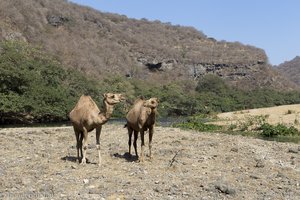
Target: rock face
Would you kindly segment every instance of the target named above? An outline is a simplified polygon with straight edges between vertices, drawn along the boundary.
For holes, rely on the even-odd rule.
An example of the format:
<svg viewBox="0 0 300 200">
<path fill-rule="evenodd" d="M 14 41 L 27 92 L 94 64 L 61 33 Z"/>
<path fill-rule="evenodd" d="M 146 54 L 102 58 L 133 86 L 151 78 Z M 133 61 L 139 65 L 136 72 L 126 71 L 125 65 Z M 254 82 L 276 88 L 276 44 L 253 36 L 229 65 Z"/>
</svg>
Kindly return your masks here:
<svg viewBox="0 0 300 200">
<path fill-rule="evenodd" d="M 172 82 L 175 76 L 177 80 L 197 80 L 207 73 L 215 73 L 235 85 L 248 88 L 270 86 L 274 88 L 287 90 L 295 87 L 288 81 L 283 78 L 271 68 L 264 50 L 236 42 L 218 41 L 205 35 L 201 32 L 191 27 L 173 26 L 171 24 L 158 21 L 151 22 L 145 19 L 140 20 L 130 19 L 125 16 L 100 12 L 86 7 L 79 6 L 63 0 L 14 0 L 14 1 L 0 1 L 0 24 L 6 23 L 7 26 L 1 26 L 0 38 L 11 39 L 7 36 L 7 32 L 14 38 L 21 38 L 31 43 L 42 47 L 48 52 L 55 55 L 66 67 L 76 68 L 93 77 L 100 78 L 111 74 L 164 83 Z M 15 32 L 7 31 L 8 26 Z"/>
<path fill-rule="evenodd" d="M 64 23 L 68 22 L 70 20 L 66 17 L 54 15 L 48 15 L 47 18 L 48 23 L 55 27 L 61 26 L 65 24 Z"/>
<path fill-rule="evenodd" d="M 97 164 L 97 152 L 95 144 L 95 132 L 89 133 L 89 147 L 88 156 L 90 163 L 83 165 L 76 163 L 76 142 L 72 127 L 35 128 L 1 128 L 0 133 L 1 156 L 0 161 L 0 199 L 131 199 L 250 199 L 300 199 L 300 151 L 299 144 L 281 143 L 256 139 L 248 137 L 190 131 L 185 131 L 175 128 L 169 128 L 157 127 L 153 139 L 153 148 L 154 157 L 151 161 L 147 156 L 144 164 L 136 162 L 135 156 L 131 158 L 127 155 L 128 147 L 128 139 L 123 124 L 108 124 L 103 127 L 101 138 L 101 149 L 104 163 L 100 169 Z"/>
<path fill-rule="evenodd" d="M 277 66 L 276 67 L 279 72 L 285 75 L 288 79 L 293 81 L 295 83 L 300 86 L 300 57 L 298 56 L 295 57 L 295 58 L 290 61 L 287 61 Z"/>
</svg>

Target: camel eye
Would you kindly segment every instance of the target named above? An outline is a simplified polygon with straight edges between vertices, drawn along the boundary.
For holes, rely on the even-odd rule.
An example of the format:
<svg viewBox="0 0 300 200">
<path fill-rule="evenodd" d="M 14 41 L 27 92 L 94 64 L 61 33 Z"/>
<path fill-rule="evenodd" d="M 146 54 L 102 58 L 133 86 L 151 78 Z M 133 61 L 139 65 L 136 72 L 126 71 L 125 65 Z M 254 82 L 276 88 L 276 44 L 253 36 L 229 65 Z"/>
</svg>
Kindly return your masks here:
<svg viewBox="0 0 300 200">
<path fill-rule="evenodd" d="M 112 95 L 111 98 L 115 98 L 115 95 Z"/>
<path fill-rule="evenodd" d="M 155 104 L 155 101 L 151 101 L 151 104 Z"/>
</svg>

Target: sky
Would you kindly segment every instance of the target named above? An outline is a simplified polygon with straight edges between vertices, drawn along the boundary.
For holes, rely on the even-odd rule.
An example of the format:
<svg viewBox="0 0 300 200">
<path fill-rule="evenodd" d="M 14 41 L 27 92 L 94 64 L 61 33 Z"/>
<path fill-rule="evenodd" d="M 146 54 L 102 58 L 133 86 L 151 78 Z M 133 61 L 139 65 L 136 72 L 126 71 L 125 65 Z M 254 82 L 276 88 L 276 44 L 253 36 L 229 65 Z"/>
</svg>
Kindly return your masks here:
<svg viewBox="0 0 300 200">
<path fill-rule="evenodd" d="M 230 42 L 240 42 L 246 45 L 251 45 L 259 48 L 264 49 L 269 59 L 270 64 L 275 65 L 291 60 L 295 57 L 300 55 L 300 0 L 68 0 L 75 3 L 88 6 L 100 11 L 105 12 L 125 15 L 130 18 L 140 19 L 145 18 L 151 21 L 158 20 L 171 23 L 172 25 L 191 26 L 202 32 L 209 37 Z"/>
</svg>

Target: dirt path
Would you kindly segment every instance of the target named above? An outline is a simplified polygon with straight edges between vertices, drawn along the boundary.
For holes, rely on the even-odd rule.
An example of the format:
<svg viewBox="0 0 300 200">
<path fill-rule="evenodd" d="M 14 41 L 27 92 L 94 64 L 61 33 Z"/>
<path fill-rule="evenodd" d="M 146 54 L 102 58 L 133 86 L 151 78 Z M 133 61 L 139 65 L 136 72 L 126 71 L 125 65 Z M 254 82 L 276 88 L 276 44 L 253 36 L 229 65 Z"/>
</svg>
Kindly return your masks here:
<svg viewBox="0 0 300 200">
<path fill-rule="evenodd" d="M 97 153 L 95 145 L 95 132 L 89 134 L 89 147 L 87 156 L 91 162 L 85 166 L 75 163 L 76 150 L 75 145 L 75 137 L 71 127 L 43 128 L 22 128 L 0 129 L 0 144 L 1 148 L 0 167 L 0 199 L 138 199 L 290 199 L 300 199 L 300 145 L 265 141 L 246 137 L 188 131 L 172 128 L 156 127 L 153 144 L 154 159 L 150 161 L 147 157 L 144 164 L 138 163 L 131 160 L 125 154 L 128 148 L 126 131 L 121 124 L 108 124 L 103 127 L 101 143 L 103 165 L 99 168 L 97 164 Z"/>
</svg>

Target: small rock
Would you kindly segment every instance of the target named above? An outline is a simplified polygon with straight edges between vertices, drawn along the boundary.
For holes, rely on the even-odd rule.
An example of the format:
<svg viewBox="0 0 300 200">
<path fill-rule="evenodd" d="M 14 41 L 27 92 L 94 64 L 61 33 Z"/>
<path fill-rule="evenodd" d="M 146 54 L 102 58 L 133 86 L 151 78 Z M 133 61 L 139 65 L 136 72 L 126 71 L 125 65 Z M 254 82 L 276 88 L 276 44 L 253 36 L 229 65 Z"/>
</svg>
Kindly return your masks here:
<svg viewBox="0 0 300 200">
<path fill-rule="evenodd" d="M 91 189 L 93 189 L 97 187 L 95 185 L 91 185 L 86 188 Z"/>
<path fill-rule="evenodd" d="M 130 176 L 134 176 L 136 174 L 133 172 L 128 175 Z"/>
<path fill-rule="evenodd" d="M 220 182 L 219 182 L 215 184 L 215 188 L 221 192 L 229 195 L 234 195 L 236 193 L 235 189 L 231 188 L 228 184 Z"/>
<path fill-rule="evenodd" d="M 255 179 L 260 179 L 260 177 L 256 175 L 250 175 L 250 178 Z"/>
<path fill-rule="evenodd" d="M 189 196 L 189 193 L 185 192 L 183 192 L 182 195 L 185 196 Z"/>
<path fill-rule="evenodd" d="M 89 182 L 89 180 L 87 179 L 83 179 L 83 183 L 86 184 L 90 183 Z"/>
<path fill-rule="evenodd" d="M 288 152 L 291 153 L 299 153 L 299 146 L 298 149 L 294 148 L 289 148 Z"/>
<path fill-rule="evenodd" d="M 278 173 L 276 176 L 276 178 L 286 178 L 286 177 L 283 173 L 279 172 Z"/>
<path fill-rule="evenodd" d="M 259 168 L 263 168 L 265 166 L 263 161 L 261 160 L 257 160 L 257 162 L 255 166 L 255 167 Z"/>
<path fill-rule="evenodd" d="M 22 178 L 22 184 L 25 185 L 31 185 L 32 183 L 31 179 L 27 178 Z"/>
<path fill-rule="evenodd" d="M 159 184 L 159 181 L 155 181 L 155 184 Z"/>
<path fill-rule="evenodd" d="M 292 160 L 291 165 L 295 165 L 296 164 L 295 160 Z"/>
<path fill-rule="evenodd" d="M 67 195 L 65 194 L 60 194 L 60 197 L 63 198 L 67 197 Z"/>
<path fill-rule="evenodd" d="M 238 152 L 238 148 L 234 147 L 233 148 L 232 147 L 230 151 L 234 152 Z"/>
<path fill-rule="evenodd" d="M 72 169 L 76 169 L 77 167 L 74 165 L 71 166 Z"/>
</svg>

